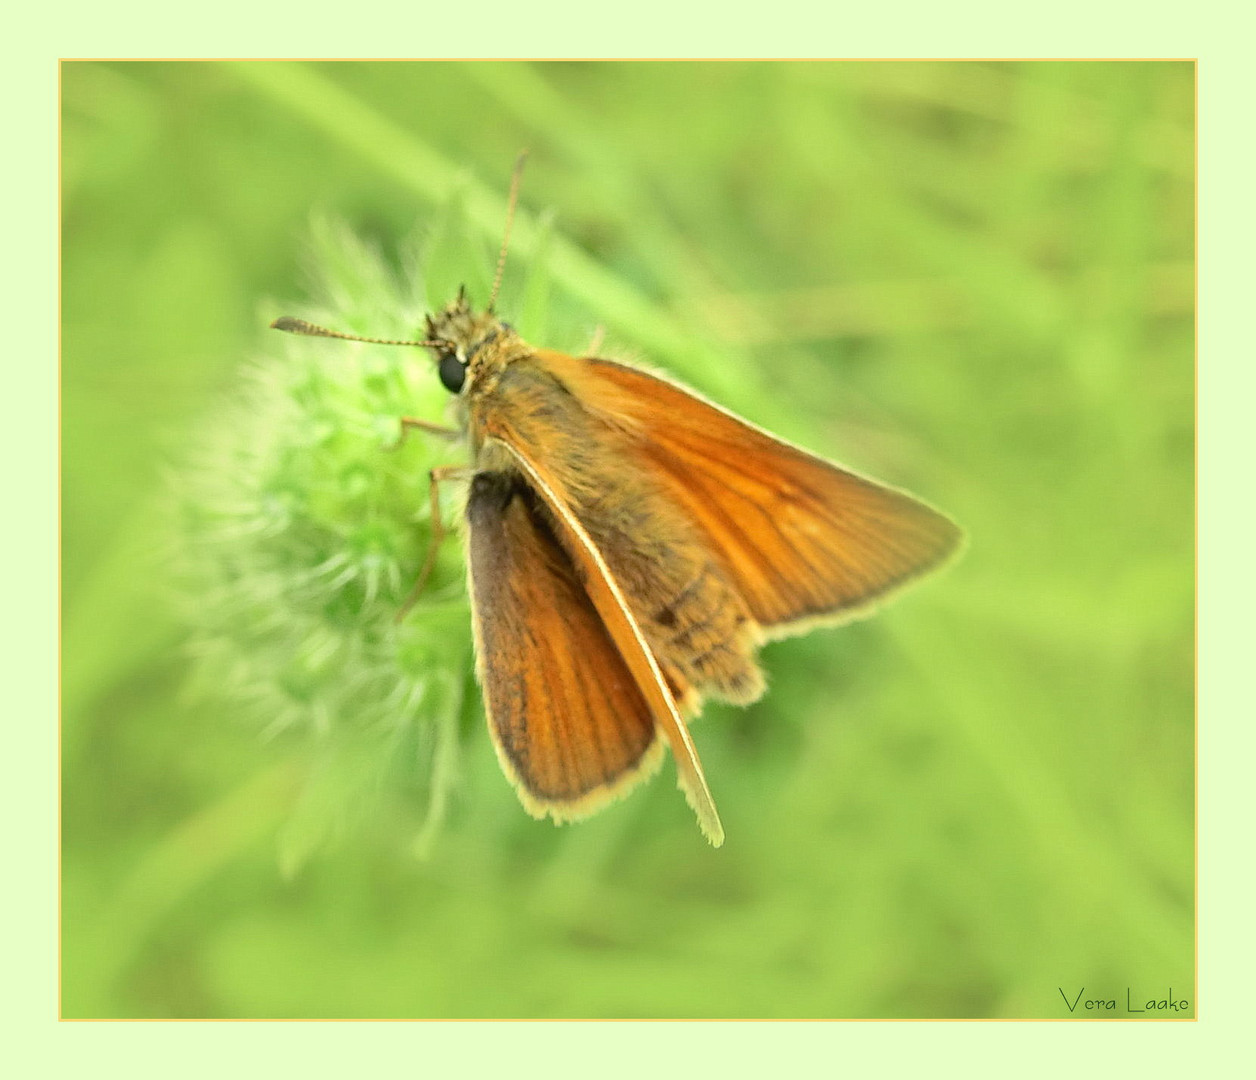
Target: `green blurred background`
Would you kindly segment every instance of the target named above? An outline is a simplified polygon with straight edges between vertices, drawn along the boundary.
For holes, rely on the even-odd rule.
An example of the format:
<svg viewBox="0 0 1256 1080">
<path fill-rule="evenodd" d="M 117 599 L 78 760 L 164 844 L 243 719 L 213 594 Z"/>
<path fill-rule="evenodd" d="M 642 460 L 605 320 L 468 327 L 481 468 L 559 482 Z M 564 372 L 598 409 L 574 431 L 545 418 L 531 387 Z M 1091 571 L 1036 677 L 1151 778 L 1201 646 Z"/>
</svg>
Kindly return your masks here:
<svg viewBox="0 0 1256 1080">
<path fill-rule="evenodd" d="M 1194 998 L 1193 450 L 1194 446 L 1194 65 L 1187 63 L 275 64 L 74 62 L 63 65 L 63 417 L 62 1010 L 69 1017 L 1043 1017 L 1126 1015 L 1126 999 Z M 672 769 L 591 821 L 562 829 L 526 818 L 501 774 L 472 700 L 443 823 L 417 855 L 429 762 L 416 755 L 293 860 L 282 841 L 313 781 L 316 726 L 269 738 L 257 719 L 200 691 L 163 567 L 174 537 L 160 509 L 195 434 L 214 422 L 247 361 L 283 353 L 264 323 L 302 305 L 311 211 L 334 215 L 386 252 L 440 220 L 457 192 L 476 241 L 466 274 L 481 274 L 496 242 L 510 167 L 529 147 L 514 281 L 537 255 L 533 216 L 552 216 L 546 259 L 553 345 L 573 351 L 600 325 L 615 351 L 669 369 L 772 430 L 936 502 L 969 530 L 965 559 L 872 620 L 766 648 L 770 694 L 748 710 L 710 708 L 694 731 L 730 839 L 709 850 L 674 785 Z M 1085 1011 L 1090 997 L 1118 1000 L 1114 1011 Z"/>
</svg>

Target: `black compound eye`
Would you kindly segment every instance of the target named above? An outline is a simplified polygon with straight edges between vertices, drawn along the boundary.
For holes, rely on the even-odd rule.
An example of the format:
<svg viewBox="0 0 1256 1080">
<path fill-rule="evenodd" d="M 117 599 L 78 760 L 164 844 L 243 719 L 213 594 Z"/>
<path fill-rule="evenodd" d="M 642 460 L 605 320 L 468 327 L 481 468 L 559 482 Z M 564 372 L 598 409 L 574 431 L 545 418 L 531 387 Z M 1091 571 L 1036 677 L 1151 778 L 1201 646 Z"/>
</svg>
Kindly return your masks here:
<svg viewBox="0 0 1256 1080">
<path fill-rule="evenodd" d="M 459 393 L 464 385 L 466 373 L 466 367 L 453 352 L 445 352 L 440 355 L 439 366 L 439 377 L 443 386 L 452 393 Z"/>
</svg>

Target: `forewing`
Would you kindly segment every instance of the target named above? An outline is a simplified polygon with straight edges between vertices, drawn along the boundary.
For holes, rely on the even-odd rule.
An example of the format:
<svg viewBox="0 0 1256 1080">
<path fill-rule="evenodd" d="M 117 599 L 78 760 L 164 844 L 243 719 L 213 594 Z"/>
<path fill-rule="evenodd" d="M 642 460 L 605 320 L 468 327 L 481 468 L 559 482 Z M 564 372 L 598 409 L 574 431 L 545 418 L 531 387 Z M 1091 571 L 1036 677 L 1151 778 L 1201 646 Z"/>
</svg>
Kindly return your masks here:
<svg viewBox="0 0 1256 1080">
<path fill-rule="evenodd" d="M 654 719 L 648 705 L 575 572 L 571 560 L 555 537 L 549 515 L 517 473 L 479 473 L 472 482 L 467 506 L 469 571 L 479 669 L 491 733 L 504 769 L 530 813 L 566 821 L 587 815 L 649 775 L 662 759 Z"/>
<path fill-rule="evenodd" d="M 703 833 L 714 847 L 723 843 L 724 833 L 695 748 L 677 705 L 677 693 L 684 688 L 659 665 L 613 574 L 589 534 L 568 506 L 554 472 L 536 458 L 500 413 L 483 423 L 493 446 L 508 455 L 516 465 L 527 486 L 548 512 L 547 520 L 575 568 L 576 575 L 599 619 L 602 631 L 608 635 L 641 694 L 654 721 L 667 740 L 676 763 L 679 785 L 696 815 Z M 585 647 L 579 639 L 571 643 L 578 649 Z"/>
<path fill-rule="evenodd" d="M 600 404 L 609 418 L 629 432 L 643 463 L 699 526 L 767 636 L 783 636 L 814 621 L 854 617 L 905 584 L 935 568 L 957 549 L 962 533 L 952 521 L 915 498 L 842 469 L 775 438 L 669 382 L 645 372 L 609 361 L 589 360 L 583 387 L 587 401 Z"/>
</svg>

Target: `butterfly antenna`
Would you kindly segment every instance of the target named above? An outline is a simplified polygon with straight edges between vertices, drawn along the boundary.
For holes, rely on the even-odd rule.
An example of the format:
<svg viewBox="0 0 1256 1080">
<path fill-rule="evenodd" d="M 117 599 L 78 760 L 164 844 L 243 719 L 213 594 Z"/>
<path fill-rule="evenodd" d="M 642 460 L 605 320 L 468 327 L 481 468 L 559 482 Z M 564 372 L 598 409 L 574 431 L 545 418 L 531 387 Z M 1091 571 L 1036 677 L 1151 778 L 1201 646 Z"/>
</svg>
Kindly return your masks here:
<svg viewBox="0 0 1256 1080">
<path fill-rule="evenodd" d="M 508 201 L 505 229 L 497 263 L 490 299 L 487 310 L 493 312 L 503 276 L 509 240 L 520 188 L 522 172 L 529 153 L 524 149 L 517 158 L 513 172 Z"/>
<path fill-rule="evenodd" d="M 305 336 L 315 336 L 367 343 L 386 345 L 429 347 L 440 346 L 439 342 L 428 340 L 403 340 L 368 337 L 344 333 L 319 326 L 301 319 L 286 316 L 277 319 L 270 324 L 272 329 Z"/>
</svg>

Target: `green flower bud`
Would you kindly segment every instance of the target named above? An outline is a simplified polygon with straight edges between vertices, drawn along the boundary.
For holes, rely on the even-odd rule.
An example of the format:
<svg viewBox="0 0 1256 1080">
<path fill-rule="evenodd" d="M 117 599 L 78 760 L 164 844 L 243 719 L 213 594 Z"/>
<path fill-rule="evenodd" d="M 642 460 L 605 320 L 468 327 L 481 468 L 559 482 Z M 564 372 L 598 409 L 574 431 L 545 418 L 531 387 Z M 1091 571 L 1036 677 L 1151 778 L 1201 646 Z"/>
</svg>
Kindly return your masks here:
<svg viewBox="0 0 1256 1080">
<path fill-rule="evenodd" d="M 414 818 L 428 823 L 419 839 L 429 841 L 454 780 L 460 715 L 474 702 L 471 634 L 458 532 L 451 528 L 420 598 L 404 610 L 431 539 L 428 469 L 465 460 L 464 444 L 416 432 L 402 438 L 401 416 L 441 419 L 451 403 L 425 350 L 275 334 L 264 339 L 264 353 L 243 371 L 230 399 L 193 445 L 176 483 L 184 607 L 200 681 L 258 722 L 266 734 L 304 741 L 312 750 L 306 788 L 280 846 L 283 862 L 291 870 L 321 841 L 374 801 L 402 798 L 417 802 Z M 423 337 L 424 290 L 416 272 L 398 273 L 344 228 L 317 221 L 313 231 L 314 300 L 299 315 L 349 332 L 409 339 Z M 444 520 L 451 527 L 459 516 L 453 492 L 445 492 Z"/>
</svg>

